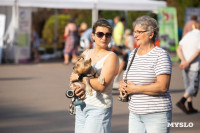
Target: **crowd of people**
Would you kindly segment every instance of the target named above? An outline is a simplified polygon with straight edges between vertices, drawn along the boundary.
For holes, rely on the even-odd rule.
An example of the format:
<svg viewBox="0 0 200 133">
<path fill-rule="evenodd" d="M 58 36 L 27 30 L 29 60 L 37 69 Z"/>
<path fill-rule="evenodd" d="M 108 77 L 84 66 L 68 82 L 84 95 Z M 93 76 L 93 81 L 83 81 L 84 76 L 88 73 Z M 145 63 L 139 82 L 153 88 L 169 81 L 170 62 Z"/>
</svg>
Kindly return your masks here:
<svg viewBox="0 0 200 133">
<path fill-rule="evenodd" d="M 70 22 L 66 25 L 64 34 L 65 40 L 64 57 L 64 64 L 68 64 L 70 62 L 70 58 L 71 56 L 71 61 L 73 64 L 76 60 L 78 55 L 80 55 L 84 50 L 93 48 L 96 46 L 92 39 L 91 34 L 92 36 L 92 27 L 88 27 L 87 23 L 83 22 L 80 24 L 79 29 L 73 18 L 73 23 L 72 23 L 70 18 Z M 117 54 L 120 58 L 120 67 L 118 73 L 119 75 L 124 69 L 125 71 L 126 67 L 128 61 L 128 57 L 130 53 L 130 51 L 134 49 L 134 47 L 138 47 L 135 45 L 133 45 L 135 41 L 132 33 L 131 29 L 125 29 L 126 25 L 125 27 L 124 19 L 119 17 L 120 16 L 116 16 L 113 20 L 109 19 L 110 20 L 106 20 L 112 25 L 113 29 L 111 40 L 107 48 Z M 70 28 L 68 27 L 73 24 L 76 28 L 76 32 L 70 34 L 68 33 Z"/>
<path fill-rule="evenodd" d="M 74 86 L 75 94 L 82 100 L 84 100 L 83 104 L 76 106 L 75 127 L 75 133 L 82 133 L 86 132 L 91 133 L 95 132 L 102 133 L 110 133 L 113 102 L 112 97 L 112 88 L 115 77 L 121 73 L 124 69 L 123 77 L 118 86 L 121 98 L 126 98 L 129 104 L 129 133 L 135 133 L 133 132 L 144 133 L 146 132 L 151 133 L 169 133 L 171 128 L 167 125 L 172 122 L 172 103 L 169 88 L 172 71 L 172 63 L 168 52 L 162 48 L 156 45 L 156 40 L 158 35 L 159 27 L 157 22 L 154 18 L 147 16 L 140 16 L 133 24 L 133 33 L 130 29 L 126 29 L 119 16 L 116 16 L 113 20 L 115 26 L 113 27 L 110 21 L 102 18 L 97 20 L 94 24 L 92 28 L 86 28 L 83 30 L 76 30 L 81 32 L 79 43 L 67 43 L 68 40 L 66 38 L 66 48 L 70 44 L 70 48 L 81 48 L 85 59 L 91 59 L 92 68 L 94 67 L 99 77 L 89 79 L 89 82 L 92 88 L 92 95 L 87 94 L 84 89 L 79 86 Z M 177 53 L 180 59 L 180 69 L 182 69 L 185 92 L 182 98 L 175 105 L 187 114 L 197 113 L 199 111 L 192 106 L 192 98 L 197 95 L 199 86 L 199 77 L 200 59 L 199 55 L 200 51 L 200 21 L 193 20 L 192 29 L 189 31 L 185 32 L 179 43 L 179 47 L 177 49 Z M 64 50 L 67 56 L 72 55 L 72 62 L 74 61 L 73 55 L 78 56 L 77 49 L 74 52 L 73 49 Z M 77 81 L 80 77 L 76 74 L 72 73 L 70 77 L 70 82 Z M 69 32 L 74 30 L 68 27 L 69 23 L 66 28 L 69 37 Z M 103 83 L 99 81 L 99 78 L 104 79 Z M 69 57 L 68 59 L 63 63 L 69 63 Z M 186 108 L 185 104 L 187 100 L 188 105 Z"/>
</svg>

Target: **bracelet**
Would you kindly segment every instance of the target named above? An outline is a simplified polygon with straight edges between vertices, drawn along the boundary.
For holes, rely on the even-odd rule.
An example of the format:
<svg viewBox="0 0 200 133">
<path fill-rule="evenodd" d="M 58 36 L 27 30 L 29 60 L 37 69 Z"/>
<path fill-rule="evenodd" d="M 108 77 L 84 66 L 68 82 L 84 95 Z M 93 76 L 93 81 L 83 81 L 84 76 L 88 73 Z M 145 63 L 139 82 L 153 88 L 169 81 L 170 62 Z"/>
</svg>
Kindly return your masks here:
<svg viewBox="0 0 200 133">
<path fill-rule="evenodd" d="M 98 78 L 98 82 L 102 85 L 106 84 L 105 83 L 105 81 L 104 77 L 99 76 Z"/>
</svg>

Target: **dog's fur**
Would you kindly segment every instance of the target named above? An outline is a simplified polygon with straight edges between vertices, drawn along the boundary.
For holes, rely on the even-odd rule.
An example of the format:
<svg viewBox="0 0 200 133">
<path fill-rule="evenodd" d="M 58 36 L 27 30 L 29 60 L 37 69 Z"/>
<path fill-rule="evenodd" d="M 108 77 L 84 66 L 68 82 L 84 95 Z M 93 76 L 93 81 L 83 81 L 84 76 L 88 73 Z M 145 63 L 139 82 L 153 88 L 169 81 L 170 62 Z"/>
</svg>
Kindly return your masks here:
<svg viewBox="0 0 200 133">
<path fill-rule="evenodd" d="M 91 59 L 85 60 L 84 61 L 84 56 L 80 56 L 78 59 L 78 60 L 75 64 L 73 69 L 73 73 L 78 74 L 79 77 L 82 76 L 82 81 L 75 81 L 71 84 L 73 88 L 74 84 L 76 86 L 80 86 L 81 88 L 85 88 L 85 90 L 88 94 L 92 96 L 92 88 L 89 83 L 89 79 L 92 78 L 97 78 L 98 76 L 98 74 L 97 74 L 95 69 L 92 67 L 91 63 Z"/>
</svg>

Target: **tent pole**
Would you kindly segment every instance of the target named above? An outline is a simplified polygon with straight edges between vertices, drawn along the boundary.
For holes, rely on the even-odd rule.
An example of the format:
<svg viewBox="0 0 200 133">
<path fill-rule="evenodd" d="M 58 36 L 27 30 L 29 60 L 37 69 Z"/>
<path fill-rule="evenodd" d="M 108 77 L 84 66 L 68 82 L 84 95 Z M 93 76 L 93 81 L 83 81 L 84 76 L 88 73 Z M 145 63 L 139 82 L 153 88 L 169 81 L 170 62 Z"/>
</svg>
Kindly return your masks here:
<svg viewBox="0 0 200 133">
<path fill-rule="evenodd" d="M 54 30 L 54 54 L 56 54 L 57 50 L 57 38 L 58 24 L 58 12 L 56 8 L 55 10 L 55 17 Z"/>
<path fill-rule="evenodd" d="M 96 8 L 94 9 L 92 9 L 92 26 L 98 19 L 98 9 Z"/>
</svg>

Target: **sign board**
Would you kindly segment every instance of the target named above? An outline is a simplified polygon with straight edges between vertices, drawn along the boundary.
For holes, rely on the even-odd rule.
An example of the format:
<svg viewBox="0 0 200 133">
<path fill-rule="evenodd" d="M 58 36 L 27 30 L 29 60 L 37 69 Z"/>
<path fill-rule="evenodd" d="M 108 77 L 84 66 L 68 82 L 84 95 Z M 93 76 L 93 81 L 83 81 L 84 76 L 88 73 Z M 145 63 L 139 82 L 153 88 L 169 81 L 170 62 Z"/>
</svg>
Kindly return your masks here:
<svg viewBox="0 0 200 133">
<path fill-rule="evenodd" d="M 177 19 L 177 15 L 176 8 L 172 7 L 167 7 L 165 8 L 158 8 L 158 20 L 159 28 L 159 33 L 160 47 L 161 47 L 168 51 L 170 55 L 172 61 L 178 61 L 179 58 L 178 57 L 176 54 L 176 50 L 178 46 L 178 32 Z"/>
<path fill-rule="evenodd" d="M 19 21 L 18 25 L 19 24 L 16 38 L 17 40 L 17 46 L 15 48 L 15 55 L 16 53 L 15 58 L 16 56 L 15 62 L 18 63 L 28 62 L 28 61 L 30 58 L 30 53 L 31 55 L 30 50 L 31 52 L 30 46 L 30 42 L 31 26 L 31 9 L 29 8 L 20 7 L 19 10 Z"/>
</svg>

